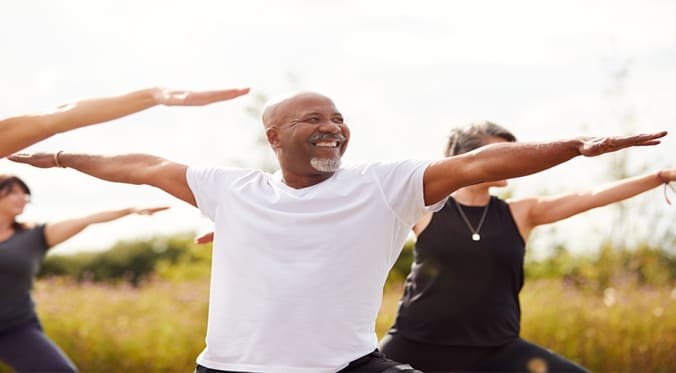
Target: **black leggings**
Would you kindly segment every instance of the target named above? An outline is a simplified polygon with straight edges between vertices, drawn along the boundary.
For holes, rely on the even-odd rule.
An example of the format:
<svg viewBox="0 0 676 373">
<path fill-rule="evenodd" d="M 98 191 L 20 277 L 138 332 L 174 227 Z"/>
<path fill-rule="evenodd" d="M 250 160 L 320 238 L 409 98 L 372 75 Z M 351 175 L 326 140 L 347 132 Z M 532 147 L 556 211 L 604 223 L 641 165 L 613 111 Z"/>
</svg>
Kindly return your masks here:
<svg viewBox="0 0 676 373">
<path fill-rule="evenodd" d="M 421 343 L 407 339 L 398 334 L 388 334 L 381 340 L 380 349 L 388 358 L 409 363 L 415 368 L 427 373 L 436 372 L 546 372 L 566 372 L 589 373 L 586 369 L 544 348 L 519 338 L 502 346 L 492 347 L 473 347 L 449 346 Z"/>
<path fill-rule="evenodd" d="M 14 370 L 18 372 L 75 372 L 77 371 L 74 365 L 55 343 L 54 343 L 43 333 L 41 325 L 36 316 L 30 321 L 0 333 L 0 360 L 8 365 Z"/>
<path fill-rule="evenodd" d="M 349 365 L 338 372 L 339 373 L 423 373 L 413 368 L 408 364 L 399 363 L 386 358 L 380 351 L 376 350 L 371 353 L 355 360 L 349 363 Z M 205 367 L 198 364 L 195 370 L 195 373 L 249 373 L 247 372 L 238 372 L 218 370 Z"/>
</svg>

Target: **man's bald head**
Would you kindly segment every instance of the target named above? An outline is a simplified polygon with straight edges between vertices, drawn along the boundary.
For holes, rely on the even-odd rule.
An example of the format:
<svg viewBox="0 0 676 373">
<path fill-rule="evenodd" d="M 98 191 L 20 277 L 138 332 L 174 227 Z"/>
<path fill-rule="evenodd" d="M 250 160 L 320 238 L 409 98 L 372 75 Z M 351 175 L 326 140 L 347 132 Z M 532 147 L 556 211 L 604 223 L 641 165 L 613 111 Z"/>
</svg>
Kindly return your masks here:
<svg viewBox="0 0 676 373">
<path fill-rule="evenodd" d="M 283 123 L 285 118 L 294 113 L 297 104 L 306 100 L 315 99 L 321 99 L 331 101 L 328 97 L 319 93 L 310 91 L 299 91 L 301 92 L 296 92 L 269 100 L 264 106 L 263 110 L 262 119 L 263 124 L 266 129 L 273 127 L 278 127 Z"/>
<path fill-rule="evenodd" d="M 277 157 L 286 181 L 290 185 L 311 185 L 332 175 L 340 166 L 342 156 L 349 140 L 349 129 L 344 122 L 342 114 L 338 110 L 332 100 L 326 96 L 316 92 L 304 91 L 297 92 L 268 101 L 264 107 L 262 118 L 267 139 Z"/>
</svg>

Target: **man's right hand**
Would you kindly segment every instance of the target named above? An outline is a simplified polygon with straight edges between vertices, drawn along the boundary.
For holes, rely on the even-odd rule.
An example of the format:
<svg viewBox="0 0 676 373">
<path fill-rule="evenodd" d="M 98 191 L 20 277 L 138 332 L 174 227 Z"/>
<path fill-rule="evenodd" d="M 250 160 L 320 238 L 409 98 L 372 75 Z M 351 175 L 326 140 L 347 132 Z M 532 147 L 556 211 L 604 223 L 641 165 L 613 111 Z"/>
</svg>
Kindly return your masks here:
<svg viewBox="0 0 676 373">
<path fill-rule="evenodd" d="M 612 152 L 629 147 L 636 146 L 644 146 L 655 145 L 661 142 L 657 139 L 664 137 L 667 133 L 667 131 L 657 132 L 659 133 L 626 136 L 581 138 L 581 143 L 579 150 L 581 155 L 589 157 L 597 156 L 602 154 Z"/>
<path fill-rule="evenodd" d="M 213 242 L 214 236 L 214 232 L 210 232 L 194 239 L 194 243 L 199 244 L 206 244 L 212 242 Z"/>
</svg>

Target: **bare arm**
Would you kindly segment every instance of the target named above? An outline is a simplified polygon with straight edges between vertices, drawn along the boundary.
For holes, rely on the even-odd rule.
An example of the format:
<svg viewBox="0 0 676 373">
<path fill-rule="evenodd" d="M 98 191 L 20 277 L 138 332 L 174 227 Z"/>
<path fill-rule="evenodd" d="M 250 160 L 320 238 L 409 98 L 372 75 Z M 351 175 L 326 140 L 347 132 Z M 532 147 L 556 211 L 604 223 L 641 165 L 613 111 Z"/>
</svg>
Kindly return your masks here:
<svg viewBox="0 0 676 373">
<path fill-rule="evenodd" d="M 113 156 L 67 153 L 55 153 L 16 154 L 8 157 L 9 160 L 30 165 L 41 168 L 57 167 L 57 163 L 63 167 L 69 167 L 103 180 L 122 183 L 148 185 L 156 187 L 196 207 L 196 202 L 191 190 L 187 184 L 186 175 L 187 166 L 156 156 L 145 154 L 130 154 Z"/>
<path fill-rule="evenodd" d="M 25 147 L 59 133 L 78 128 L 119 118 L 158 105 L 200 106 L 237 97 L 247 93 L 249 89 L 234 89 L 214 91 L 195 92 L 157 88 L 149 88 L 117 96 L 86 99 L 62 105 L 48 112 L 12 117 L 0 121 L 0 157 L 6 156 Z"/>
<path fill-rule="evenodd" d="M 423 180 L 424 186 L 425 203 L 429 205 L 438 202 L 459 188 L 482 182 L 501 180 L 528 175 L 547 169 L 571 159 L 579 155 L 590 156 L 595 156 L 633 146 L 654 145 L 659 143 L 658 139 L 666 135 L 666 131 L 653 134 L 617 137 L 585 138 L 539 143 L 503 143 L 488 145 L 470 152 L 440 160 L 433 163 L 426 169 Z"/>
<path fill-rule="evenodd" d="M 676 180 L 676 169 L 668 169 L 636 177 L 629 178 L 606 184 L 593 189 L 553 196 L 521 198 L 508 201 L 512 210 L 517 224 L 523 236 L 527 238 L 532 230 L 537 226 L 556 222 L 588 210 L 624 200 L 654 188 L 665 183 Z"/>
<path fill-rule="evenodd" d="M 78 218 L 70 219 L 53 223 L 48 223 L 45 227 L 45 236 L 49 247 L 56 245 L 70 238 L 80 232 L 88 226 L 92 224 L 107 222 L 132 214 L 151 215 L 159 211 L 168 209 L 168 207 L 157 207 L 144 209 L 128 208 L 119 210 L 107 211 L 94 214 Z"/>
</svg>

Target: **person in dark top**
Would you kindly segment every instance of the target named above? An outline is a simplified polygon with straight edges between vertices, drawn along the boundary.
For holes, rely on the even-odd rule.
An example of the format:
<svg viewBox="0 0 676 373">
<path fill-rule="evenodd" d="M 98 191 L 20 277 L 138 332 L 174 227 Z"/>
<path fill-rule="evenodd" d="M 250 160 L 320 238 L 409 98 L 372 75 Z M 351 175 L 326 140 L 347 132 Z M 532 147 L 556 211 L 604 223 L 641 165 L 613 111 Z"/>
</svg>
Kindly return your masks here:
<svg viewBox="0 0 676 373">
<path fill-rule="evenodd" d="M 585 372 L 584 368 L 542 347 L 520 338 L 520 311 L 519 294 L 524 282 L 523 267 L 526 243 L 531 232 L 536 226 L 555 222 L 588 210 L 622 200 L 664 184 L 665 188 L 676 179 L 676 169 L 665 169 L 642 176 L 617 181 L 592 190 L 545 197 L 531 197 L 503 200 L 489 194 L 489 188 L 506 186 L 506 181 L 486 182 L 459 189 L 451 195 L 441 210 L 426 215 L 412 228 L 417 237 L 411 273 L 406 279 L 404 292 L 394 324 L 380 343 L 380 349 L 388 358 L 407 363 L 425 372 L 473 371 L 509 372 L 516 371 Z M 462 154 L 488 144 L 517 141 L 515 136 L 501 126 L 485 121 L 452 130 L 445 156 Z"/>
<path fill-rule="evenodd" d="M 120 210 L 102 212 L 82 217 L 50 223 L 33 225 L 18 222 L 16 219 L 23 211 L 30 198 L 30 188 L 17 176 L 0 174 L 0 361 L 21 372 L 76 372 L 75 366 L 61 350 L 44 334 L 33 303 L 31 292 L 34 277 L 38 272 L 45 255 L 49 248 L 66 240 L 92 224 L 111 221 L 132 214 L 151 215 L 168 207 L 161 207 L 142 209 L 129 208 Z"/>
</svg>

